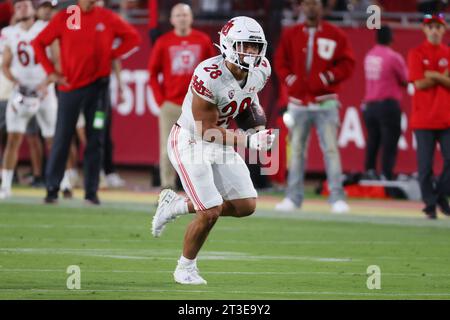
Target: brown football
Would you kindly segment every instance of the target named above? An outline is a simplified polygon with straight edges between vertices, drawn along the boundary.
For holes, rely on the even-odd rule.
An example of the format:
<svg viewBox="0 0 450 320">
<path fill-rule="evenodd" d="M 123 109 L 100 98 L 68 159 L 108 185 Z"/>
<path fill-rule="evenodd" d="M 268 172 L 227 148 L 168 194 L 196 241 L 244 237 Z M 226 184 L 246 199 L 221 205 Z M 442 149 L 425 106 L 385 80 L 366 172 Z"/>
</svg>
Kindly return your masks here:
<svg viewBox="0 0 450 320">
<path fill-rule="evenodd" d="M 241 129 L 246 130 L 260 126 L 266 126 L 267 119 L 264 111 L 262 107 L 258 104 L 252 103 L 250 106 L 236 116 L 235 119 L 237 126 Z"/>
</svg>

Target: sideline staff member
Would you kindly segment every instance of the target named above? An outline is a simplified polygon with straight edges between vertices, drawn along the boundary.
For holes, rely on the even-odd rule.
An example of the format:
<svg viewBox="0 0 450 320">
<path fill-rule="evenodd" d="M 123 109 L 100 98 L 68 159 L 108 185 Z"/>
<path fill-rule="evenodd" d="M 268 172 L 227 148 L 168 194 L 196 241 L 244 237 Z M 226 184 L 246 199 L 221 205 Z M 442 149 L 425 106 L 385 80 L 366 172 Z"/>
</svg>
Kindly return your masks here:
<svg viewBox="0 0 450 320">
<path fill-rule="evenodd" d="M 48 75 L 48 82 L 56 82 L 59 86 L 58 114 L 54 141 L 46 169 L 46 177 L 47 195 L 45 199 L 45 203 L 56 203 L 58 196 L 59 187 L 63 176 L 71 142 L 80 111 L 83 110 L 86 121 L 86 130 L 87 144 L 84 157 L 85 201 L 91 204 L 100 204 L 97 194 L 104 136 L 105 107 L 108 91 L 112 60 L 116 59 L 127 53 L 138 46 L 140 39 L 138 33 L 132 27 L 116 14 L 109 10 L 95 5 L 97 0 L 77 0 L 80 13 L 79 26 L 73 25 L 71 29 L 70 22 L 78 22 L 73 18 L 74 13 L 62 9 L 32 43 L 38 60 L 43 66 Z M 55 39 L 59 39 L 61 48 L 61 57 L 62 73 L 59 72 L 46 56 L 46 47 L 52 43 Z M 113 49 L 113 42 L 117 37 L 122 42 L 117 48 Z"/>
<path fill-rule="evenodd" d="M 182 113 L 181 107 L 190 83 L 195 67 L 202 61 L 214 56 L 216 52 L 208 35 L 202 32 L 192 28 L 193 20 L 193 12 L 188 4 L 178 3 L 171 9 L 170 21 L 174 28 L 158 38 L 152 50 L 149 61 L 150 86 L 154 95 L 155 103 L 160 107 L 159 122 L 160 156 L 160 167 L 161 189 L 176 189 L 176 172 L 169 160 L 167 148 L 167 142 L 171 129 Z M 163 77 L 162 83 L 158 80 L 161 73 Z"/>
<path fill-rule="evenodd" d="M 450 215 L 450 209 L 446 195 L 447 195 L 450 187 L 450 82 L 449 71 L 450 51 L 449 47 L 443 44 L 442 40 L 446 30 L 446 24 L 443 14 L 437 15 L 425 15 L 422 28 L 427 39 L 419 47 L 410 50 L 408 58 L 409 81 L 413 83 L 415 88 L 410 124 L 414 131 L 417 142 L 417 156 L 419 177 L 422 199 L 425 204 L 424 212 L 429 219 L 437 219 L 436 206 L 446 215 Z M 439 143 L 444 163 L 443 171 L 438 181 L 433 182 L 433 158 L 437 143 Z"/>
</svg>

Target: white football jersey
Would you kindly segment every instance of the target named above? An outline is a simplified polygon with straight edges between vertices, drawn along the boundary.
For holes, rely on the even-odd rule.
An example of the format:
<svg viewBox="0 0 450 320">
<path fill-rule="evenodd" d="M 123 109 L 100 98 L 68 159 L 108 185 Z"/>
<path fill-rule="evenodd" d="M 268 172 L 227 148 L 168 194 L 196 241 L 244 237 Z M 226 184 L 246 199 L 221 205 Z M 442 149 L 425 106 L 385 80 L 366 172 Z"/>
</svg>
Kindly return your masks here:
<svg viewBox="0 0 450 320">
<path fill-rule="evenodd" d="M 37 63 L 34 51 L 31 45 L 31 41 L 44 29 L 48 22 L 37 20 L 29 30 L 23 30 L 19 24 L 2 29 L 1 34 L 5 46 L 9 47 L 13 55 L 13 58 L 11 66 L 11 72 L 13 75 L 21 85 L 29 87 L 33 89 L 41 83 L 46 78 L 46 74 L 42 66 Z"/>
<path fill-rule="evenodd" d="M 219 112 L 219 119 L 217 125 L 222 127 L 227 128 L 231 120 L 254 102 L 259 103 L 257 93 L 263 89 L 271 74 L 271 67 L 269 62 L 265 57 L 262 61 L 259 66 L 249 73 L 245 86 L 242 88 L 231 72 L 226 66 L 224 58 L 220 55 L 203 61 L 199 64 L 195 70 L 186 96 L 183 102 L 182 109 L 182 113 L 178 121 L 180 126 L 194 133 L 195 133 L 195 123 L 192 112 L 192 106 L 193 92 L 203 99 L 216 105 Z"/>
</svg>

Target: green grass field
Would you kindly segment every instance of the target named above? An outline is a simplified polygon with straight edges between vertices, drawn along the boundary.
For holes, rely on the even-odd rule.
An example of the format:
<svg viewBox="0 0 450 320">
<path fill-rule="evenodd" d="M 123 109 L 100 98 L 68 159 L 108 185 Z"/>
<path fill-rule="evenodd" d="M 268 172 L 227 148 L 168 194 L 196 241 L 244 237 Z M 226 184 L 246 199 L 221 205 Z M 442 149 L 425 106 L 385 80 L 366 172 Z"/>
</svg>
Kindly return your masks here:
<svg viewBox="0 0 450 320">
<path fill-rule="evenodd" d="M 336 216 L 326 213 L 326 203 L 314 205 L 300 213 L 278 214 L 270 209 L 270 202 L 263 205 L 254 216 L 242 219 L 228 218 L 220 219 L 201 252 L 198 263 L 201 273 L 208 281 L 208 285 L 188 287 L 173 283 L 172 273 L 180 254 L 185 227 L 193 216 L 182 217 L 168 226 L 161 238 L 155 240 L 150 233 L 151 217 L 155 209 L 154 203 L 155 195 L 151 200 L 107 201 L 101 208 L 85 207 L 80 200 L 64 201 L 58 206 L 43 206 L 39 197 L 19 197 L 0 204 L 0 299 L 450 299 L 450 219 L 441 218 L 437 221 L 425 221 L 421 215 L 401 214 L 389 216 L 387 211 L 402 213 L 401 209 L 391 209 L 389 203 L 383 208 L 370 209 L 370 203 L 354 203 L 352 215 Z M 69 290 L 66 286 L 67 276 L 66 270 L 69 265 L 78 265 L 81 270 L 81 290 Z M 381 270 L 381 290 L 368 290 L 366 283 L 368 277 L 366 270 L 369 265 L 378 265 Z M 372 215 L 370 210 L 383 211 Z"/>
</svg>

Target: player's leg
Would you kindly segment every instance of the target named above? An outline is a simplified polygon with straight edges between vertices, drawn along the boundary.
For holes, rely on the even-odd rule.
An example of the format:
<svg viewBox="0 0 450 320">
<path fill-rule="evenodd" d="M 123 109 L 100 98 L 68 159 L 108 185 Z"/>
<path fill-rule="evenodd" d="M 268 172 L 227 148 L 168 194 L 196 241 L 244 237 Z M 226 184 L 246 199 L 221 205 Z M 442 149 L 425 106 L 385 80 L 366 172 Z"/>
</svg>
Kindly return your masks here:
<svg viewBox="0 0 450 320">
<path fill-rule="evenodd" d="M 19 149 L 21 145 L 26 128 L 27 122 L 29 121 L 29 117 L 25 117 L 18 114 L 14 109 L 10 102 L 7 107 L 6 114 L 7 138 L 6 146 L 4 151 L 2 167 L 2 183 L 0 191 L 0 198 L 6 198 L 11 196 L 11 189 L 14 172 L 17 162 Z"/>
<path fill-rule="evenodd" d="M 256 202 L 257 204 L 256 198 L 242 198 L 244 199 L 225 200 L 222 206 L 221 216 L 228 216 L 241 218 L 242 217 L 246 217 L 254 213 L 256 209 Z"/>
<path fill-rule="evenodd" d="M 240 155 L 231 147 L 222 148 L 222 152 L 216 152 L 216 160 L 212 167 L 213 171 L 215 185 L 225 201 L 222 205 L 221 216 L 245 217 L 251 215 L 256 210 L 256 204 L 257 192 L 254 187 L 248 167 Z"/>
<path fill-rule="evenodd" d="M 29 122 L 27 126 L 26 133 L 26 139 L 29 147 L 30 159 L 32 170 L 33 180 L 31 184 L 36 187 L 43 186 L 44 181 L 42 171 L 44 151 L 40 135 L 39 128 L 35 115 Z"/>
<path fill-rule="evenodd" d="M 176 269 L 174 273 L 174 278 L 176 282 L 184 284 L 206 284 L 206 281 L 200 277 L 196 264 L 196 258 L 210 231 L 220 215 L 223 200 L 221 195 L 215 186 L 212 165 L 212 154 L 215 154 L 212 149 L 216 145 L 193 139 L 191 133 L 174 125 L 168 142 L 169 158 L 180 177 L 184 189 L 192 202 L 197 213 L 193 221 L 188 225 L 185 236 L 183 248 L 183 254 L 180 258 Z M 188 207 L 186 202 L 185 210 L 187 211 Z"/>
<path fill-rule="evenodd" d="M 48 90 L 47 96 L 45 98 L 42 102 L 37 114 L 36 115 L 36 120 L 41 133 L 45 141 L 45 150 L 48 155 L 51 150 L 53 143 L 53 139 L 55 134 L 57 118 L 57 99 L 53 88 Z"/>
<path fill-rule="evenodd" d="M 183 253 L 183 257 L 192 260 L 196 259 L 197 255 L 204 243 L 210 231 L 213 227 L 221 214 L 222 210 L 222 205 L 204 210 L 198 210 L 196 216 L 187 227 L 184 239 Z"/>
<path fill-rule="evenodd" d="M 220 215 L 224 216 L 243 217 L 251 215 L 255 210 L 257 193 L 253 185 L 248 168 L 243 160 L 234 150 L 229 148 L 228 153 L 227 159 L 231 160 L 231 164 L 215 164 L 211 167 L 213 168 L 214 183 L 220 193 L 224 199 L 221 210 Z M 194 205 L 190 199 L 179 196 L 174 192 L 170 190 L 163 190 L 160 195 L 159 203 L 170 202 L 171 206 L 169 211 L 167 220 L 171 221 L 180 215 L 196 213 Z M 178 199 L 175 201 L 170 199 Z M 161 234 L 158 232 L 158 236 Z"/>
<path fill-rule="evenodd" d="M 7 142 L 6 147 L 4 153 L 2 169 L 2 182 L 0 194 L 0 199 L 8 197 L 12 194 L 11 193 L 12 182 L 14 174 L 14 170 L 16 166 L 17 162 L 19 149 L 21 145 L 23 138 L 24 133 L 18 132 L 8 132 L 7 137 Z"/>
</svg>

